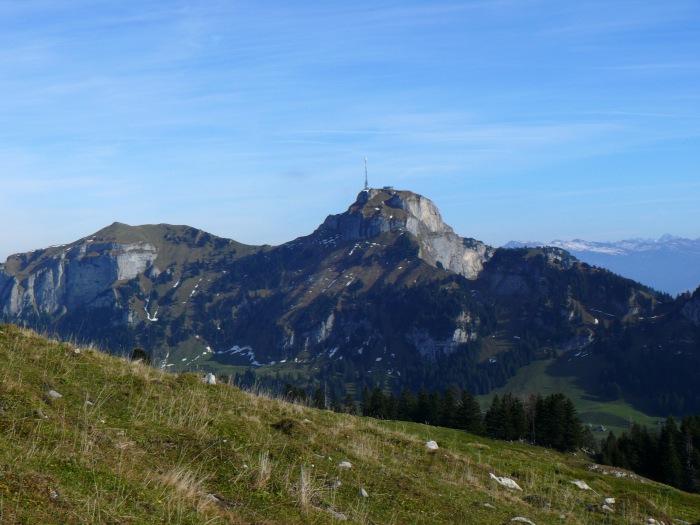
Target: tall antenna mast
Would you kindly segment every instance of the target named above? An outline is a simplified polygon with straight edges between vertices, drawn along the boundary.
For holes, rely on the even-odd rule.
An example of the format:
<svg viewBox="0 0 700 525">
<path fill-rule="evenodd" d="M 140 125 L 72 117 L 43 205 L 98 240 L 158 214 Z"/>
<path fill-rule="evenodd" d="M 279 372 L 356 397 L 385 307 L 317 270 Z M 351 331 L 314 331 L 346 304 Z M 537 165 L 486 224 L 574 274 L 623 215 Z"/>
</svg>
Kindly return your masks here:
<svg viewBox="0 0 700 525">
<path fill-rule="evenodd" d="M 368 184 L 367 169 L 367 158 L 365 157 L 364 161 L 364 165 L 365 179 L 364 190 L 368 190 L 369 188 Z"/>
</svg>

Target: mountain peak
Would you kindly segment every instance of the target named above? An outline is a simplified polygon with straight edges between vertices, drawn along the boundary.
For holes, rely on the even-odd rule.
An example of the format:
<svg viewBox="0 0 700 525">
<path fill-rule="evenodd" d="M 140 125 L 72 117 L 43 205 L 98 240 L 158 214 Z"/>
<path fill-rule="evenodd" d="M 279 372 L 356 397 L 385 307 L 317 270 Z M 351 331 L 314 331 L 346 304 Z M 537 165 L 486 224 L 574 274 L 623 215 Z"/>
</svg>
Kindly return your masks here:
<svg viewBox="0 0 700 525">
<path fill-rule="evenodd" d="M 331 230 L 340 235 L 344 241 L 368 239 L 389 231 L 407 231 L 418 237 L 433 234 L 454 234 L 452 228 L 445 224 L 436 205 L 427 198 L 412 192 L 385 187 L 381 189 L 372 188 L 361 191 L 354 202 L 345 213 L 328 216 L 321 228 L 325 230 Z"/>
<path fill-rule="evenodd" d="M 482 243 L 471 239 L 464 239 L 455 234 L 452 228 L 444 223 L 437 207 L 431 200 L 413 192 L 385 187 L 380 189 L 370 188 L 360 192 L 355 202 L 344 213 L 328 216 L 317 232 L 326 235 L 331 234 L 344 241 L 368 240 L 387 232 L 412 234 L 420 245 L 419 257 L 429 264 L 449 270 L 469 278 L 475 278 L 483 267 L 483 263 L 490 258 L 493 250 Z"/>
</svg>

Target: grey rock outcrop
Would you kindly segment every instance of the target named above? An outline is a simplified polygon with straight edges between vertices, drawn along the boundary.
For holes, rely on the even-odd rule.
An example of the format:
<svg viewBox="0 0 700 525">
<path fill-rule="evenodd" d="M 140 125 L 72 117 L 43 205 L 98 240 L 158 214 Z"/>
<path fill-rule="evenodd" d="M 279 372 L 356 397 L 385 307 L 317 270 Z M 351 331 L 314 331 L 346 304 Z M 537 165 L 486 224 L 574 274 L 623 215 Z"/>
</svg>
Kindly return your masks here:
<svg viewBox="0 0 700 525">
<path fill-rule="evenodd" d="M 115 298 L 113 293 L 109 293 L 114 282 L 131 279 L 147 270 L 158 255 L 155 247 L 147 243 L 139 242 L 128 244 L 94 242 L 90 239 L 84 239 L 72 245 L 10 257 L 6 263 L 0 267 L 0 311 L 4 317 L 12 317 L 33 313 L 38 314 L 59 315 L 64 311 L 87 305 L 102 306 L 114 304 Z"/>
<path fill-rule="evenodd" d="M 415 236 L 420 246 L 419 257 L 430 264 L 459 274 L 471 279 L 476 278 L 483 268 L 483 264 L 491 258 L 494 249 L 474 239 L 467 239 L 457 236 L 451 227 L 444 223 L 438 209 L 433 202 L 422 196 L 406 191 L 399 191 L 391 189 L 369 189 L 361 191 L 356 201 L 345 213 L 329 216 L 317 232 L 337 235 L 342 240 L 346 241 L 371 239 L 385 232 L 408 232 Z"/>
</svg>

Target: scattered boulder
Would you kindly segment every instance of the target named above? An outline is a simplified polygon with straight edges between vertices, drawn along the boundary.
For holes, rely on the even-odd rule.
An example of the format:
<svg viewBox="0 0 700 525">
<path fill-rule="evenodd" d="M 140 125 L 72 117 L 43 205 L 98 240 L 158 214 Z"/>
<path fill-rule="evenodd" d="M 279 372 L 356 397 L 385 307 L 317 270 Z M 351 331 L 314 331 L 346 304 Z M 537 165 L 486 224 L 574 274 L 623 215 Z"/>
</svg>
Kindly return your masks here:
<svg viewBox="0 0 700 525">
<path fill-rule="evenodd" d="M 604 503 L 601 507 L 602 510 L 611 513 L 615 512 L 614 511 L 609 505 L 605 504 Z"/>
<path fill-rule="evenodd" d="M 529 519 L 521 516 L 517 516 L 512 518 L 510 521 L 513 522 L 518 522 L 525 523 L 531 525 L 536 525 Z"/>
<path fill-rule="evenodd" d="M 522 491 L 522 489 L 516 482 L 509 478 L 496 476 L 492 473 L 490 473 L 489 476 L 500 484 L 508 488 L 516 490 Z"/>
<path fill-rule="evenodd" d="M 364 488 L 360 488 L 360 494 L 363 498 L 367 498 L 369 496 L 365 489 Z"/>
<path fill-rule="evenodd" d="M 610 505 L 616 504 L 614 503 L 616 502 L 615 498 L 605 498 L 605 504 Z"/>
<path fill-rule="evenodd" d="M 48 391 L 48 395 L 52 398 L 56 399 L 64 397 L 63 396 L 63 395 L 52 389 L 49 389 Z"/>
<path fill-rule="evenodd" d="M 433 450 L 438 450 L 438 444 L 433 440 L 432 440 L 425 443 L 425 447 L 429 450 L 435 451 Z"/>
<path fill-rule="evenodd" d="M 348 469 L 352 468 L 352 464 L 350 462 L 346 461 L 343 461 L 339 463 L 338 467 L 342 469 Z"/>
<path fill-rule="evenodd" d="M 579 488 L 583 490 L 590 490 L 594 493 L 598 495 L 599 494 L 584 482 L 585 481 L 579 480 L 575 480 L 570 482 L 575 485 Z"/>
<path fill-rule="evenodd" d="M 575 480 L 570 482 L 575 485 L 579 488 L 583 490 L 591 490 L 591 488 L 583 481 L 579 480 Z"/>
<path fill-rule="evenodd" d="M 207 373 L 201 380 L 201 382 L 207 384 L 212 385 L 216 385 L 216 378 L 214 374 L 212 373 Z"/>
</svg>

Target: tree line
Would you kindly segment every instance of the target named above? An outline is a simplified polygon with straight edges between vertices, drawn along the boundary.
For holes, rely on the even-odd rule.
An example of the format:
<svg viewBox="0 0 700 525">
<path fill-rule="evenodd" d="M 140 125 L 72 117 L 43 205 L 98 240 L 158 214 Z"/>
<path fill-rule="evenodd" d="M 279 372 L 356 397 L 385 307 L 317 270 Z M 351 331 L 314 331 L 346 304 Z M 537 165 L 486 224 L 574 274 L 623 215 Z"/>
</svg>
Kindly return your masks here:
<svg viewBox="0 0 700 525">
<path fill-rule="evenodd" d="M 318 408 L 382 419 L 408 421 L 462 430 L 491 438 L 512 441 L 524 441 L 540 446 L 552 448 L 561 451 L 572 451 L 593 441 L 590 431 L 582 425 L 572 401 L 563 394 L 551 394 L 545 397 L 534 395 L 522 400 L 511 394 L 494 397 L 488 410 L 484 413 L 475 397 L 470 393 L 455 386 L 448 387 L 443 393 L 435 392 L 428 393 L 423 387 L 415 394 L 406 388 L 398 397 L 392 393 L 386 394 L 379 386 L 371 390 L 367 386 L 363 388 L 359 405 L 349 393 L 342 403 L 335 397 L 330 398 L 324 387 L 318 387 L 309 400 L 303 389 L 288 384 L 282 394 L 291 401 L 306 401 Z"/>
<path fill-rule="evenodd" d="M 689 492 L 700 492 L 700 415 L 683 417 L 679 426 L 672 417 L 667 418 L 658 433 L 649 431 L 648 427 L 632 423 L 629 433 L 623 433 L 618 439 L 612 431 L 601 445 L 601 449 L 596 459 L 601 463 L 631 470 L 644 476 Z"/>
</svg>

